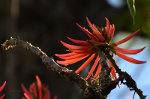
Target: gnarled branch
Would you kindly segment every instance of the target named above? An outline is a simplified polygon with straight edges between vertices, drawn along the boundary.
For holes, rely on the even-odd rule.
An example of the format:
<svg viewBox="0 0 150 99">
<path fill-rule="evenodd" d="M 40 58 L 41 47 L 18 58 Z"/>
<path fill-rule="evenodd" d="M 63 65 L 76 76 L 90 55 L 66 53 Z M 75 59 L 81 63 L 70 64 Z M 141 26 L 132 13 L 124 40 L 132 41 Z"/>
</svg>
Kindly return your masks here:
<svg viewBox="0 0 150 99">
<path fill-rule="evenodd" d="M 48 69 L 53 71 L 57 73 L 61 76 L 69 80 L 74 82 L 82 89 L 83 89 L 86 98 L 89 99 L 88 97 L 95 97 L 95 96 L 100 98 L 101 97 L 104 97 L 96 91 L 94 91 L 94 87 L 93 89 L 86 80 L 79 75 L 77 74 L 72 70 L 70 70 L 65 67 L 63 67 L 59 65 L 55 62 L 53 58 L 48 57 L 45 52 L 44 52 L 38 47 L 37 47 L 26 41 L 21 40 L 18 38 L 12 38 L 11 36 L 10 40 L 6 40 L 2 45 L 1 43 L 3 50 L 10 50 L 8 49 L 13 48 L 17 46 L 21 47 L 33 52 L 35 54 L 39 56 L 42 60 L 42 61 Z M 104 99 L 102 98 L 100 99 Z"/>
</svg>

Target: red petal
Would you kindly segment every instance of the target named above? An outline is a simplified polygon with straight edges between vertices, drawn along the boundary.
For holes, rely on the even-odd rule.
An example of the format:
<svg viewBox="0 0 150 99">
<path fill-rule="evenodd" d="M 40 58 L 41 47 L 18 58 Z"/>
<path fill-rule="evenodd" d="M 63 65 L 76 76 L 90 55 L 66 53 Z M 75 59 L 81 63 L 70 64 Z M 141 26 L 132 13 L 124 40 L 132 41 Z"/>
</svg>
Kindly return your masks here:
<svg viewBox="0 0 150 99">
<path fill-rule="evenodd" d="M 87 49 L 91 47 L 91 45 L 87 46 L 78 46 L 72 45 L 65 43 L 62 41 L 61 42 L 63 45 L 64 46 L 69 49 L 72 50 L 78 50 Z"/>
<path fill-rule="evenodd" d="M 94 79 L 92 80 L 97 79 L 98 76 L 101 71 L 101 65 L 100 63 L 95 74 L 93 78 Z"/>
<path fill-rule="evenodd" d="M 103 45 L 107 45 L 105 43 L 96 41 L 90 40 L 91 43 L 103 46 Z"/>
<path fill-rule="evenodd" d="M 105 17 L 106 21 L 106 27 L 109 27 L 110 25 L 110 23 L 107 17 Z"/>
<path fill-rule="evenodd" d="M 90 54 L 92 53 L 84 53 L 78 54 L 80 53 L 75 53 L 74 55 L 66 57 L 63 57 L 61 54 L 59 57 L 59 54 L 56 54 L 56 56 L 62 59 L 67 60 L 78 58 L 82 57 L 86 55 Z M 69 52 L 69 54 L 70 54 L 70 53 Z"/>
<path fill-rule="evenodd" d="M 86 18 L 88 23 L 90 27 L 93 31 L 94 34 L 102 41 L 104 41 L 105 40 L 101 33 L 100 32 L 94 24 L 92 24 L 88 18 L 87 16 Z"/>
<path fill-rule="evenodd" d="M 116 56 L 117 55 L 123 59 L 131 63 L 138 64 L 146 63 L 146 61 L 140 61 L 135 59 L 122 54 L 118 52 L 116 52 Z"/>
<path fill-rule="evenodd" d="M 87 41 L 78 40 L 67 37 L 69 40 L 77 44 L 84 45 L 89 45 L 89 42 Z"/>
<path fill-rule="evenodd" d="M 32 99 L 32 97 L 31 97 L 26 93 L 24 93 L 25 98 L 28 99 Z"/>
<path fill-rule="evenodd" d="M 138 31 L 139 33 L 140 29 L 138 29 L 138 30 L 125 38 L 115 43 L 117 45 L 119 45 L 129 40 L 137 34 Z"/>
<path fill-rule="evenodd" d="M 4 89 L 6 85 L 6 80 L 0 88 L 0 92 Z"/>
<path fill-rule="evenodd" d="M 112 40 L 114 35 L 115 29 L 114 23 L 112 26 L 111 24 L 110 31 L 110 39 Z"/>
<path fill-rule="evenodd" d="M 3 94 L 0 98 L 1 99 L 3 99 L 5 96 L 5 94 Z"/>
<path fill-rule="evenodd" d="M 107 37 L 111 37 L 109 35 L 110 26 L 110 22 L 109 21 L 105 16 L 106 22 L 105 32 Z"/>
<path fill-rule="evenodd" d="M 108 60 L 109 66 L 110 67 L 112 67 L 111 73 L 113 77 L 114 80 L 118 79 L 117 78 L 116 74 L 115 69 L 110 61 L 111 60 Z"/>
<path fill-rule="evenodd" d="M 92 46 L 90 49 L 84 50 L 74 50 L 71 52 L 76 53 L 91 53 L 95 51 L 95 49 L 92 49 Z"/>
<path fill-rule="evenodd" d="M 40 78 L 36 75 L 37 84 L 39 96 L 39 99 L 42 99 L 42 86 Z"/>
<path fill-rule="evenodd" d="M 136 54 L 144 50 L 146 48 L 144 47 L 140 49 L 126 49 L 118 47 L 114 47 L 115 51 L 120 52 L 118 53 L 129 54 Z"/>
<path fill-rule="evenodd" d="M 48 87 L 47 87 L 45 88 L 44 89 L 44 94 L 45 92 L 43 99 L 50 99 L 50 90 L 49 92 Z"/>
<path fill-rule="evenodd" d="M 108 60 L 109 66 L 110 67 L 112 67 L 111 74 L 114 80 L 116 80 L 117 79 L 117 75 L 116 74 L 115 69 L 110 60 Z M 119 89 L 120 87 L 120 85 L 118 84 Z"/>
<path fill-rule="evenodd" d="M 68 57 L 78 54 L 76 53 L 68 53 L 66 54 L 56 54 L 54 55 L 60 58 L 61 57 Z"/>
<path fill-rule="evenodd" d="M 67 65 L 75 63 L 89 56 L 89 55 L 89 54 L 82 57 L 74 59 L 62 61 L 58 61 L 57 59 L 57 63 L 63 65 Z"/>
<path fill-rule="evenodd" d="M 92 39 L 98 41 L 98 38 L 96 37 L 90 32 L 86 29 L 82 27 L 78 24 L 76 25 L 81 29 Z"/>
<path fill-rule="evenodd" d="M 75 72 L 76 73 L 78 73 L 82 70 L 94 59 L 95 55 L 95 53 L 93 53 L 88 59 L 88 60 L 79 67 Z"/>
<path fill-rule="evenodd" d="M 29 92 L 22 83 L 21 85 L 23 92 L 24 90 L 24 95 L 30 97 L 28 98 L 26 99 L 32 99 L 32 96 Z"/>
<path fill-rule="evenodd" d="M 95 69 L 100 59 L 100 57 L 98 55 L 90 71 L 88 75 L 85 79 L 86 80 L 88 80 L 90 76 L 91 76 Z"/>
<path fill-rule="evenodd" d="M 38 98 L 37 89 L 36 85 L 34 84 L 36 83 L 32 83 L 29 88 L 30 93 L 34 94 L 35 97 Z"/>
<path fill-rule="evenodd" d="M 115 28 L 114 24 L 112 25 L 110 25 L 110 23 L 108 19 L 106 17 L 105 20 L 106 18 L 106 23 L 105 32 L 108 38 L 111 40 L 113 39 L 113 35 L 114 35 Z"/>
</svg>

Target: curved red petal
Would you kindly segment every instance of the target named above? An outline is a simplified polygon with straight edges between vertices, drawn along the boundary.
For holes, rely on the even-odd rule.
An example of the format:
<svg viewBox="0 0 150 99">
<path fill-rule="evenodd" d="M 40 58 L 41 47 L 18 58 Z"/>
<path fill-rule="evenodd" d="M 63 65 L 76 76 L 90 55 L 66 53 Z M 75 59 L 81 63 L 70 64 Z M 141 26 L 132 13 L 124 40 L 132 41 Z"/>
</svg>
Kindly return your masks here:
<svg viewBox="0 0 150 99">
<path fill-rule="evenodd" d="M 85 46 L 81 46 L 71 45 L 63 42 L 63 41 L 59 41 L 63 44 L 63 46 L 71 50 L 78 50 L 87 49 L 91 47 L 91 45 Z"/>
<path fill-rule="evenodd" d="M 109 66 L 110 67 L 112 67 L 111 72 L 112 75 L 114 80 L 118 79 L 117 78 L 116 74 L 115 69 L 112 64 L 110 60 L 108 60 Z"/>
<path fill-rule="evenodd" d="M 110 37 L 109 34 L 110 28 L 110 24 L 109 20 L 105 17 L 106 23 L 105 32 L 107 37 L 109 38 Z"/>
<path fill-rule="evenodd" d="M 105 17 L 106 23 L 106 27 L 109 27 L 110 25 L 110 23 L 107 17 Z"/>
<path fill-rule="evenodd" d="M 56 54 L 56 56 L 62 59 L 67 60 L 78 58 L 82 57 L 86 55 L 90 54 L 92 53 L 75 53 L 74 55 L 66 57 L 61 56 L 63 55 L 59 56 L 59 54 Z"/>
<path fill-rule="evenodd" d="M 109 66 L 110 67 L 112 67 L 111 72 L 111 74 L 114 80 L 118 79 L 117 78 L 117 76 L 115 70 L 115 69 L 110 60 L 108 60 Z M 119 89 L 120 87 L 120 85 L 118 84 Z"/>
<path fill-rule="evenodd" d="M 84 79 L 87 80 L 88 80 L 90 76 L 91 76 L 95 69 L 100 59 L 100 57 L 98 55 L 89 73 L 88 72 L 88 76 Z"/>
<path fill-rule="evenodd" d="M 103 46 L 106 45 L 105 43 L 96 41 L 90 40 L 91 43 Z"/>
<path fill-rule="evenodd" d="M 106 35 L 108 38 L 108 39 L 112 40 L 114 35 L 115 28 L 114 24 L 112 25 L 111 26 L 109 21 L 105 16 L 106 21 L 106 25 L 105 30 Z"/>
<path fill-rule="evenodd" d="M 144 50 L 146 48 L 144 47 L 140 49 L 126 49 L 118 47 L 114 47 L 115 51 L 120 52 L 118 53 L 129 54 L 136 54 Z"/>
<path fill-rule="evenodd" d="M 77 25 L 81 30 L 82 28 L 82 32 L 83 31 L 92 39 L 98 41 L 98 38 L 86 29 L 82 27 L 78 24 Z"/>
<path fill-rule="evenodd" d="M 86 19 L 90 27 L 95 35 L 102 41 L 104 41 L 105 40 L 102 34 L 97 28 L 94 24 L 92 24 L 88 18 L 87 16 Z"/>
<path fill-rule="evenodd" d="M 0 92 L 4 89 L 6 85 L 6 80 L 0 88 Z"/>
<path fill-rule="evenodd" d="M 0 98 L 1 99 L 3 99 L 5 96 L 5 94 L 3 94 Z"/>
<path fill-rule="evenodd" d="M 44 93 L 43 99 L 50 99 L 50 90 L 49 92 L 48 87 L 44 88 L 44 92 L 45 94 Z"/>
<path fill-rule="evenodd" d="M 78 40 L 67 37 L 68 39 L 74 43 L 82 45 L 89 45 L 89 42 L 87 41 Z"/>
<path fill-rule="evenodd" d="M 119 45 L 129 40 L 137 34 L 138 31 L 139 33 L 140 29 L 138 29 L 138 30 L 125 38 L 115 43 L 115 45 Z"/>
<path fill-rule="evenodd" d="M 96 53 L 94 53 L 87 59 L 89 60 L 85 60 L 87 61 L 81 65 L 75 72 L 76 73 L 78 73 L 84 69 L 95 57 Z"/>
<path fill-rule="evenodd" d="M 79 50 L 72 50 L 73 53 L 91 53 L 95 51 L 95 49 L 92 49 L 92 46 L 91 48 L 86 50 L 87 49 Z"/>
<path fill-rule="evenodd" d="M 32 97 L 31 97 L 26 93 L 24 93 L 25 98 L 28 99 L 32 99 Z"/>
<path fill-rule="evenodd" d="M 133 58 L 129 57 L 118 52 L 116 52 L 116 56 L 117 55 L 123 59 L 131 63 L 138 64 L 142 64 L 147 62 L 145 61 L 143 61 L 137 60 Z"/>
<path fill-rule="evenodd" d="M 39 96 L 39 99 L 42 99 L 42 86 L 40 78 L 36 75 L 37 84 Z"/>
<path fill-rule="evenodd" d="M 66 54 L 56 54 L 54 55 L 60 58 L 63 57 L 68 57 L 78 54 L 76 53 L 68 53 Z"/>
<path fill-rule="evenodd" d="M 115 28 L 114 24 L 110 26 L 110 39 L 112 40 L 114 35 L 115 29 Z"/>
<path fill-rule="evenodd" d="M 58 61 L 57 59 L 57 63 L 63 65 L 67 66 L 67 65 L 75 63 L 89 56 L 90 55 L 86 55 L 84 56 L 79 58 L 68 60 L 62 61 Z"/>
<path fill-rule="evenodd" d="M 93 80 L 98 78 L 98 76 L 101 71 L 101 65 L 100 63 L 95 74 L 93 78 Z"/>
<path fill-rule="evenodd" d="M 33 94 L 34 94 L 35 97 L 38 98 L 37 87 L 35 83 L 32 83 L 29 88 L 29 92 Z"/>
<path fill-rule="evenodd" d="M 22 83 L 21 85 L 23 92 L 24 90 L 24 95 L 30 97 L 27 99 L 32 99 L 32 95 L 30 93 L 25 87 Z"/>
</svg>

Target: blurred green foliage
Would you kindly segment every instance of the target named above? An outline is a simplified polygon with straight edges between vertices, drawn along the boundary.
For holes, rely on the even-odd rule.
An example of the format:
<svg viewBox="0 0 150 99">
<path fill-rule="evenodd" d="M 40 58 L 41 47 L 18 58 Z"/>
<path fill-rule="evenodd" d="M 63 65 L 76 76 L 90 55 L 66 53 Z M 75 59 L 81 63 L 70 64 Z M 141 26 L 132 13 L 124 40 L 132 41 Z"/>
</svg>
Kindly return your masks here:
<svg viewBox="0 0 150 99">
<path fill-rule="evenodd" d="M 118 26 L 119 30 L 127 30 L 131 32 L 133 32 L 138 29 L 141 28 L 140 34 L 139 32 L 138 34 L 140 35 L 149 39 L 150 39 L 150 1 L 148 0 L 136 0 L 135 3 L 136 13 L 135 18 L 135 22 L 133 25 L 132 19 L 131 17 L 128 9 L 123 9 L 121 13 L 118 15 L 119 16 L 115 18 L 116 22 L 116 24 L 118 24 L 119 28 Z"/>
</svg>

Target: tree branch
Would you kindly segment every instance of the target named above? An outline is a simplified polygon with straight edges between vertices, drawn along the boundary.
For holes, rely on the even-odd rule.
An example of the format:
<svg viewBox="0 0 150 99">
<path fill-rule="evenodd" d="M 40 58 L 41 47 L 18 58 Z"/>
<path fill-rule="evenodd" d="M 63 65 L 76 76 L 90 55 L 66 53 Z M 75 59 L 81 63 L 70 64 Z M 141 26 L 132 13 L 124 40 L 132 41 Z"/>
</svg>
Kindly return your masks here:
<svg viewBox="0 0 150 99">
<path fill-rule="evenodd" d="M 21 47 L 33 52 L 35 54 L 39 56 L 41 56 L 39 57 L 43 60 L 42 61 L 48 69 L 58 73 L 61 76 L 69 80 L 75 82 L 82 90 L 83 88 L 84 93 L 85 91 L 87 95 L 91 95 L 93 92 L 93 91 L 86 80 L 81 77 L 81 76 L 77 74 L 72 70 L 70 70 L 65 67 L 63 67 L 57 64 L 54 60 L 54 59 L 47 56 L 46 53 L 43 52 L 40 48 L 35 46 L 28 42 L 21 40 L 17 38 L 12 38 L 11 36 L 10 40 L 6 40 L 3 44 L 1 44 L 3 49 L 6 50 L 10 50 L 8 49 L 13 48 L 17 46 Z"/>
<path fill-rule="evenodd" d="M 124 84 L 126 84 L 130 90 L 133 90 L 139 95 L 140 99 L 145 99 L 146 97 L 147 96 L 143 95 L 143 92 L 138 88 L 137 87 L 136 83 L 128 73 L 126 72 L 121 71 L 121 70 L 115 61 L 109 53 L 110 52 L 106 52 L 105 50 L 105 53 L 107 57 L 112 63 L 116 71 L 119 75 L 119 79 L 118 77 L 119 81 L 120 81 Z M 124 83 L 123 81 L 125 78 L 126 82 Z"/>
</svg>

